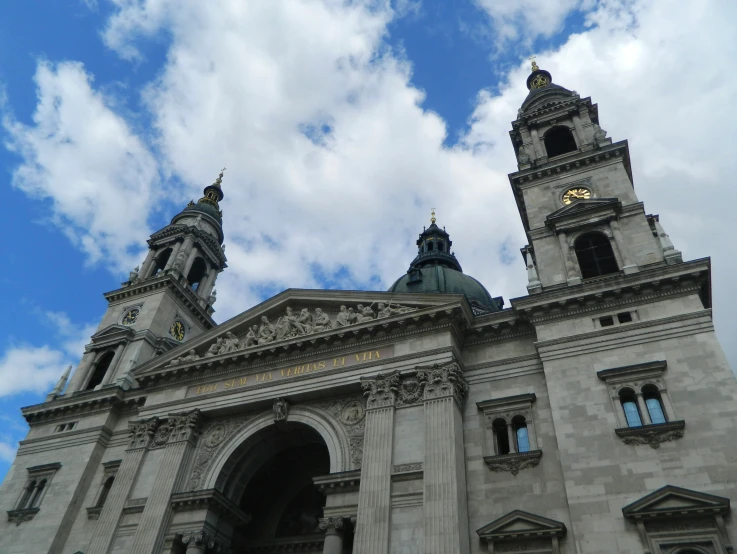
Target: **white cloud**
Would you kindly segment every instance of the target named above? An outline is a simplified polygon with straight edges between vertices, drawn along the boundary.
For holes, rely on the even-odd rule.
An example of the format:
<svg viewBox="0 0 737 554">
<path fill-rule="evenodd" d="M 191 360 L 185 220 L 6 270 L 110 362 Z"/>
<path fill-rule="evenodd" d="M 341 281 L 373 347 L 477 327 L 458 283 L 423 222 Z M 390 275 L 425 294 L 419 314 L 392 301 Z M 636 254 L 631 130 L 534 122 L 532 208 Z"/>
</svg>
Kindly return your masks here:
<svg viewBox="0 0 737 554">
<path fill-rule="evenodd" d="M 0 461 L 11 462 L 15 459 L 15 455 L 17 451 L 17 443 L 13 442 L 8 443 L 0 441 Z"/>
<path fill-rule="evenodd" d="M 105 96 L 92 88 L 92 80 L 80 63 L 66 62 L 57 64 L 41 61 L 35 76 L 38 98 L 32 125 L 25 125 L 6 113 L 3 124 L 10 137 L 6 146 L 23 157 L 23 162 L 13 173 L 13 184 L 31 196 L 53 200 L 53 220 L 94 262 L 103 258 L 119 269 L 128 267 L 132 261 L 130 249 L 140 251 L 148 232 L 146 221 L 152 204 L 157 200 L 152 186 L 158 181 L 156 162 L 140 139 L 135 136 L 123 118 L 114 112 Z"/>
</svg>

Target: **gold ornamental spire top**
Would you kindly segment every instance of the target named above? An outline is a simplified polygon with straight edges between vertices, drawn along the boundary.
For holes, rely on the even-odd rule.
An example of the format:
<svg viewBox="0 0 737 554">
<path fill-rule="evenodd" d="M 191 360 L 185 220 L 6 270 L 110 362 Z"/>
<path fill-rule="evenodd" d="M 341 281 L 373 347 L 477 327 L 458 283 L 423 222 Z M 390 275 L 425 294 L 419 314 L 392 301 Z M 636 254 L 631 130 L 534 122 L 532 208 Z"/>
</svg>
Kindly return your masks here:
<svg viewBox="0 0 737 554">
<path fill-rule="evenodd" d="M 532 72 L 540 70 L 535 60 L 536 56 L 534 55 L 533 55 L 529 57 L 530 60 L 532 65 L 531 70 L 534 71 Z"/>
<path fill-rule="evenodd" d="M 223 175 L 226 168 L 222 168 L 218 176 L 213 184 L 213 186 L 221 187 Z"/>
<path fill-rule="evenodd" d="M 435 208 L 433 207 L 431 211 L 431 223 L 434 224 L 435 224 L 436 220 L 435 213 Z"/>
</svg>

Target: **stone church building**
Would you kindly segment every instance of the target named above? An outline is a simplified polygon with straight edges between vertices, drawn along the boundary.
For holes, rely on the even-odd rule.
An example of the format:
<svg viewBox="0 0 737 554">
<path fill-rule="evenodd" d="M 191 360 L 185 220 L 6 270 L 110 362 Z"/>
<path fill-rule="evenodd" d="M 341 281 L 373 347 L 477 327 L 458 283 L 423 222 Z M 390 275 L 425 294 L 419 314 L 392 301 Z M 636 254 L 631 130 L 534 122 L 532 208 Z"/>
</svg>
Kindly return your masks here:
<svg viewBox="0 0 737 554">
<path fill-rule="evenodd" d="M 0 551 L 4 554 L 204 554 L 208 553 L 445 554 L 526 552 L 540 554 L 729 554 L 737 543 L 737 522 L 729 504 L 737 498 L 737 382 L 714 335 L 709 258 L 684 261 L 655 216 L 648 213 L 636 196 L 627 140 L 614 142 L 600 126 L 597 104 L 553 82 L 550 74 L 533 64 L 527 95 L 509 132 L 519 168 L 508 176 L 529 243 L 521 248 L 530 294 L 505 302 L 463 271 L 447 231 L 433 222 L 418 237 L 416 258 L 387 292 L 288 289 L 218 326 L 212 318 L 216 277 L 225 267 L 221 176 L 150 239 L 148 257 L 120 288 L 105 294 L 109 306 L 69 381 L 66 373 L 43 403 L 22 409 L 30 429 L 0 490 Z"/>
</svg>

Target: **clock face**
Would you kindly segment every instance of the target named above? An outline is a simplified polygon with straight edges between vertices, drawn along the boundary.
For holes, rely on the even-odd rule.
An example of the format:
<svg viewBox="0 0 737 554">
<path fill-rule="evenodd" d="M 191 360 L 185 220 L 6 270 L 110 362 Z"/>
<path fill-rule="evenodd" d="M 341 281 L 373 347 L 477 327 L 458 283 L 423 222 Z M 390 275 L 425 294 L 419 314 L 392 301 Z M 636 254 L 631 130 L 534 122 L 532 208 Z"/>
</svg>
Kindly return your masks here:
<svg viewBox="0 0 737 554">
<path fill-rule="evenodd" d="M 124 315 L 121 322 L 125 325 L 131 325 L 135 323 L 139 314 L 139 308 L 134 308 L 127 311 Z"/>
<path fill-rule="evenodd" d="M 585 188 L 581 187 L 571 188 L 564 194 L 562 199 L 564 204 L 569 204 L 576 200 L 583 199 L 589 199 L 591 196 L 591 191 Z"/>
<path fill-rule="evenodd" d="M 170 329 L 170 335 L 175 339 L 179 341 L 183 340 L 185 336 L 185 327 L 182 322 L 177 320 L 178 321 L 174 321 Z"/>
</svg>

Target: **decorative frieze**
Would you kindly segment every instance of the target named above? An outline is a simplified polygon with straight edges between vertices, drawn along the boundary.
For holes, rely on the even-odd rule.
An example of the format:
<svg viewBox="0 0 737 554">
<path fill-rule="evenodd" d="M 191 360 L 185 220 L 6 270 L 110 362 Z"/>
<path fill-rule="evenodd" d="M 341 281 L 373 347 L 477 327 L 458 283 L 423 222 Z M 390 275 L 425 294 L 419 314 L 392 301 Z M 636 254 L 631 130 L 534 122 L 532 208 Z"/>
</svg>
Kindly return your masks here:
<svg viewBox="0 0 737 554">
<path fill-rule="evenodd" d="M 398 389 L 400 381 L 399 374 L 396 370 L 392 372 L 384 374 L 378 374 L 374 377 L 362 377 L 361 382 L 362 388 L 367 399 L 367 408 L 371 409 L 389 407 L 395 406 L 395 399 Z"/>
<path fill-rule="evenodd" d="M 513 475 L 517 475 L 520 470 L 538 466 L 542 455 L 542 450 L 536 450 L 522 453 L 514 453 L 484 457 L 484 461 L 491 471 L 498 472 L 509 472 Z"/>
<path fill-rule="evenodd" d="M 18 527 L 21 523 L 32 520 L 40 510 L 39 508 L 29 508 L 23 509 L 11 510 L 7 511 L 9 523 L 15 523 Z"/>
<path fill-rule="evenodd" d="M 622 440 L 625 444 L 636 445 L 649 445 L 654 449 L 658 449 L 661 443 L 678 439 L 684 437 L 685 421 L 679 420 L 665 423 L 646 425 L 635 427 L 618 428 L 614 431 Z"/>
</svg>

